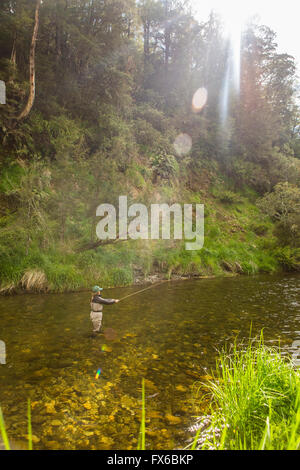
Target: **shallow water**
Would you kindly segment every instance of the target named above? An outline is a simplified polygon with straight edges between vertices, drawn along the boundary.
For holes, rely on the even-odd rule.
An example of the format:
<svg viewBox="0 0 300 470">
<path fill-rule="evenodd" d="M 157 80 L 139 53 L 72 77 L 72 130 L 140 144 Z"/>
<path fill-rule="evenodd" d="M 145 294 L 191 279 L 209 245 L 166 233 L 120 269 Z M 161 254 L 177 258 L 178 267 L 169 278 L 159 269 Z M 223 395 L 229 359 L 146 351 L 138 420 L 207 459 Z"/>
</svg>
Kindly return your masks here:
<svg viewBox="0 0 300 470">
<path fill-rule="evenodd" d="M 145 377 L 146 393 L 146 447 L 154 449 L 170 449 L 185 445 L 194 417 L 201 413 L 199 402 L 193 398 L 195 381 L 206 381 L 215 363 L 216 351 L 235 339 L 248 339 L 251 323 L 253 336 L 263 328 L 267 344 L 278 344 L 279 339 L 283 352 L 292 352 L 293 341 L 300 340 L 300 276 L 290 275 L 263 276 L 192 280 L 164 283 L 112 306 L 104 306 L 104 334 L 94 338 L 90 337 L 91 326 L 89 318 L 89 293 L 30 295 L 0 298 L 0 339 L 6 342 L 7 363 L 0 366 L 0 400 L 9 436 L 21 447 L 26 444 L 27 424 L 27 398 L 31 400 L 34 449 L 136 449 L 139 430 L 141 403 L 141 378 Z M 120 298 L 140 288 L 107 289 L 104 293 L 105 297 Z M 102 369 L 99 379 L 95 379 L 96 370 Z"/>
</svg>

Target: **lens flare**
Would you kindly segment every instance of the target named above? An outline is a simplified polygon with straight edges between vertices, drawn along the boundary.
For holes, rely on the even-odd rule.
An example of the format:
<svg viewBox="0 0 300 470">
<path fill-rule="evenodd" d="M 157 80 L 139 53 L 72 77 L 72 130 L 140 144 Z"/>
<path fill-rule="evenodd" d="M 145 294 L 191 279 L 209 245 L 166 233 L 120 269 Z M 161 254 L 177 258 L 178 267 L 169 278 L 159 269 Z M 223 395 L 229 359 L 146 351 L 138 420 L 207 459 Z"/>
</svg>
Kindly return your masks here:
<svg viewBox="0 0 300 470">
<path fill-rule="evenodd" d="M 192 101 L 192 108 L 193 112 L 198 113 L 203 109 L 206 104 L 208 95 L 206 88 L 202 87 L 203 88 L 200 88 L 194 93 Z"/>
<path fill-rule="evenodd" d="M 176 153 L 179 156 L 183 156 L 187 154 L 191 150 L 192 146 L 192 139 L 188 134 L 182 133 L 176 137 L 176 138 L 173 145 Z"/>
<path fill-rule="evenodd" d="M 96 379 L 98 379 L 102 371 L 101 368 L 99 368 L 96 373 L 95 378 Z"/>
</svg>

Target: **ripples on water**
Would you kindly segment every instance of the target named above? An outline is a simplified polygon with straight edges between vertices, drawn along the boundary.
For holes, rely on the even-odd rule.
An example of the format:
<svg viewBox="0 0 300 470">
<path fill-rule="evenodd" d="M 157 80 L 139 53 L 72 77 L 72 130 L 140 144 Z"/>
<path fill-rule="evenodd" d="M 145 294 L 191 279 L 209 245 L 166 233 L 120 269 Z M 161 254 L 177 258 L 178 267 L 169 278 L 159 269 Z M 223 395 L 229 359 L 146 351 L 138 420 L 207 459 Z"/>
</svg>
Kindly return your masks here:
<svg viewBox="0 0 300 470">
<path fill-rule="evenodd" d="M 214 365 L 216 352 L 236 338 L 248 339 L 251 325 L 254 336 L 263 328 L 266 342 L 270 344 L 280 343 L 283 353 L 294 352 L 293 342 L 300 340 L 299 322 L 300 288 L 298 275 L 282 275 L 194 280 L 165 283 L 113 306 L 104 307 L 104 327 L 108 335 L 90 339 L 89 293 L 30 295 L 0 298 L 0 340 L 5 340 L 7 352 L 7 365 L 0 365 L 1 402 L 9 434 L 21 445 L 26 434 L 26 399 L 31 398 L 34 447 L 42 449 L 125 449 L 136 448 L 140 416 L 141 377 L 146 379 L 147 446 L 154 449 L 170 449 L 184 444 L 187 437 L 187 429 L 193 421 L 193 417 L 201 412 L 199 405 L 192 399 L 193 384 L 198 380 L 205 381 Z M 105 297 L 122 297 L 139 289 L 138 287 L 105 290 Z M 94 376 L 100 367 L 102 371 L 98 381 Z"/>
</svg>

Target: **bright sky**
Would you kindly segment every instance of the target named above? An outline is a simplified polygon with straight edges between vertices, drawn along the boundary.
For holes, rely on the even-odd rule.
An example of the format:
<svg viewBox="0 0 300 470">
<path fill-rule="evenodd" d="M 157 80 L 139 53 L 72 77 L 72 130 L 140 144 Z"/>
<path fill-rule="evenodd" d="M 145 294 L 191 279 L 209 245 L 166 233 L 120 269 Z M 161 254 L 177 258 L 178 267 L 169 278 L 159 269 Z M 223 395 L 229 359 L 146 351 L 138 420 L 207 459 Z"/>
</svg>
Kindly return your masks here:
<svg viewBox="0 0 300 470">
<path fill-rule="evenodd" d="M 300 0 L 232 0 L 192 0 L 193 4 L 193 8 L 198 18 L 202 20 L 207 19 L 211 10 L 213 9 L 219 12 L 225 19 L 229 29 L 232 29 L 234 34 L 238 27 L 244 22 L 245 18 L 258 13 L 260 19 L 260 23 L 268 26 L 277 33 L 277 39 L 278 47 L 280 52 L 285 52 L 295 57 L 298 66 L 299 76 L 300 72 Z"/>
</svg>

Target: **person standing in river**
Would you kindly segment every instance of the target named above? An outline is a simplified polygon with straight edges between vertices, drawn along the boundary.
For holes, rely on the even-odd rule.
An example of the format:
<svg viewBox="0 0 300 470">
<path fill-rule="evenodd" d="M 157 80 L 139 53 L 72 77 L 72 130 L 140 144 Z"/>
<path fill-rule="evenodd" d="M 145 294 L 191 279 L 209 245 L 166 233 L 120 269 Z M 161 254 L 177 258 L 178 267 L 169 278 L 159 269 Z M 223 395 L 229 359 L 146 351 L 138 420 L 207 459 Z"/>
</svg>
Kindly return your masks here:
<svg viewBox="0 0 300 470">
<path fill-rule="evenodd" d="M 93 324 L 93 335 L 100 333 L 101 329 L 102 320 L 103 314 L 103 305 L 109 305 L 120 302 L 118 299 L 104 299 L 101 295 L 102 288 L 98 286 L 94 286 L 92 289 L 93 293 L 91 300 L 91 310 L 90 317 Z"/>
</svg>

